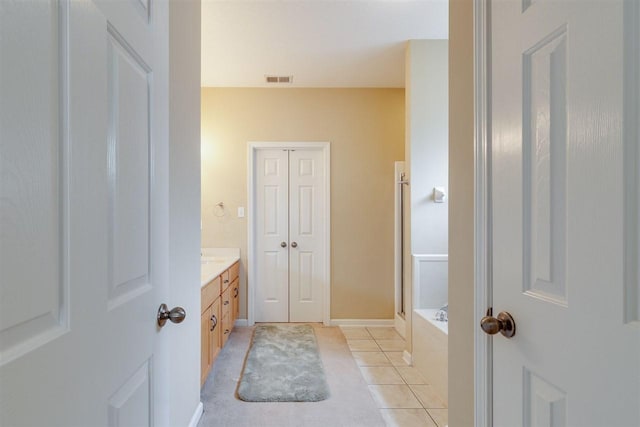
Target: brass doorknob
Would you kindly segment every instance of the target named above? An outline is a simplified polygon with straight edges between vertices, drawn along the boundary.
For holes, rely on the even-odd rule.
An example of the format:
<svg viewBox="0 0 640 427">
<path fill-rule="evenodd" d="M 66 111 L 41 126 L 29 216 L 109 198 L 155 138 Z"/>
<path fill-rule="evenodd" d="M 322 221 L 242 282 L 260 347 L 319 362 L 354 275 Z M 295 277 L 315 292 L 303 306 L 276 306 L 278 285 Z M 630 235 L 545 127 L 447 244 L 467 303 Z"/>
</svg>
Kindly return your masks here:
<svg viewBox="0 0 640 427">
<path fill-rule="evenodd" d="M 186 311 L 181 307 L 176 307 L 169 311 L 167 305 L 163 303 L 160 306 L 157 315 L 157 324 L 161 327 L 163 327 L 169 319 L 172 323 L 181 323 L 185 319 L 186 315 Z"/>
<path fill-rule="evenodd" d="M 493 335 L 499 332 L 505 337 L 510 338 L 514 336 L 516 332 L 516 326 L 513 317 L 507 312 L 500 312 L 497 317 L 498 318 L 492 316 L 492 310 L 491 308 L 487 311 L 487 315 L 481 319 L 480 324 L 483 331 L 489 335 Z"/>
</svg>

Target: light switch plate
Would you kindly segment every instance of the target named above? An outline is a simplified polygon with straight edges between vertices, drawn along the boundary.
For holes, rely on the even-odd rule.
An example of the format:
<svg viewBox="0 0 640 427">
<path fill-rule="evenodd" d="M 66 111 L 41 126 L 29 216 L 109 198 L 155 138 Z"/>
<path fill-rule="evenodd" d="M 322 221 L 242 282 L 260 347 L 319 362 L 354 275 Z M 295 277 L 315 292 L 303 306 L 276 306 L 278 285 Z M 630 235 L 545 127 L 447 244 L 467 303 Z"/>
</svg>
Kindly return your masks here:
<svg viewBox="0 0 640 427">
<path fill-rule="evenodd" d="M 238 219 L 239 218 L 244 218 L 245 214 L 245 210 L 244 207 L 238 207 L 237 212 Z"/>
</svg>

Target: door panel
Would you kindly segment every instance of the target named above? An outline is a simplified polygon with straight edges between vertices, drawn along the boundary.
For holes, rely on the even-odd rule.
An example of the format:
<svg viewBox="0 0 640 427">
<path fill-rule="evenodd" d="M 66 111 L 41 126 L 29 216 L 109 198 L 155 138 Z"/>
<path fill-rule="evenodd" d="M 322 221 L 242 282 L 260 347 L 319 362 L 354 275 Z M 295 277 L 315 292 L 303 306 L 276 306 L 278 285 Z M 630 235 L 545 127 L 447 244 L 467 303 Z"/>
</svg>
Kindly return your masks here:
<svg viewBox="0 0 640 427">
<path fill-rule="evenodd" d="M 623 189 L 624 141 L 638 146 L 637 134 L 632 142 L 624 128 L 637 125 L 638 114 L 625 121 L 625 105 L 638 105 L 638 91 L 622 85 L 626 59 L 623 32 L 623 0 L 578 2 L 560 0 L 552 1 L 498 1 L 491 4 L 491 129 L 493 260 L 493 312 L 508 311 L 516 318 L 516 336 L 509 340 L 498 334 L 493 338 L 494 426 L 532 425 L 626 426 L 640 425 L 640 413 L 636 407 L 640 397 L 640 323 L 625 321 L 624 238 L 625 199 Z M 626 173 L 637 173 L 637 164 Z M 623 100 L 632 95 L 634 102 Z"/>
<path fill-rule="evenodd" d="M 68 237 L 65 233 L 68 207 L 65 202 L 67 143 L 60 133 L 65 131 L 65 114 L 61 94 L 68 83 L 68 71 L 61 62 L 68 39 L 64 20 L 55 3 L 30 3 L 26 4 L 3 2 L 0 6 L 0 50 L 2 57 L 0 64 L 0 176 L 2 180 L 0 188 L 0 366 L 68 332 L 69 297 L 64 268 L 68 260 L 67 253 L 59 249 L 68 246 Z"/>
<path fill-rule="evenodd" d="M 108 424 L 110 427 L 139 426 L 150 426 L 152 417 L 150 409 L 152 405 L 151 401 L 150 362 L 148 359 L 126 381 L 109 399 L 108 412 Z M 142 408 L 146 410 L 139 410 Z"/>
<path fill-rule="evenodd" d="M 161 35 L 168 21 L 167 2 L 153 3 L 153 20 L 142 19 L 136 2 L 66 1 L 0 2 L 1 89 L 2 93 L 0 175 L 1 179 L 0 328 L 0 405 L 3 425 L 164 425 L 168 418 L 166 405 L 155 405 L 154 399 L 165 400 L 167 366 L 160 329 L 156 325 L 156 311 L 166 295 L 168 177 L 167 172 L 167 39 Z"/>
<path fill-rule="evenodd" d="M 257 276 L 255 318 L 256 322 L 288 322 L 288 301 L 289 297 L 288 282 L 289 261 L 288 256 L 289 233 L 288 214 L 288 152 L 283 150 L 274 149 L 270 150 L 258 150 L 256 157 L 256 272 Z M 287 246 L 280 246 L 283 241 Z"/>
<path fill-rule="evenodd" d="M 326 234 L 325 201 L 325 175 L 322 150 L 298 150 L 290 151 L 290 207 L 290 242 L 296 242 L 296 247 L 290 246 L 290 299 L 289 306 L 291 322 L 319 322 L 323 320 L 323 287 L 327 280 L 324 276 L 325 268 L 324 238 Z"/>
<path fill-rule="evenodd" d="M 115 30 L 109 27 L 108 64 L 109 134 L 108 140 L 109 174 L 110 186 L 109 190 L 110 212 L 109 237 L 110 242 L 109 265 L 110 274 L 109 307 L 113 309 L 122 303 L 148 290 L 151 286 L 149 270 L 149 238 L 150 216 L 149 205 L 150 141 L 149 130 L 151 125 L 149 107 L 152 94 L 149 80 L 151 71 L 144 61 Z"/>
<path fill-rule="evenodd" d="M 565 268 L 566 202 L 565 192 L 566 160 L 566 27 L 564 26 L 524 53 L 523 149 L 524 245 L 524 291 L 530 295 L 549 299 L 560 304 L 566 304 Z"/>
</svg>

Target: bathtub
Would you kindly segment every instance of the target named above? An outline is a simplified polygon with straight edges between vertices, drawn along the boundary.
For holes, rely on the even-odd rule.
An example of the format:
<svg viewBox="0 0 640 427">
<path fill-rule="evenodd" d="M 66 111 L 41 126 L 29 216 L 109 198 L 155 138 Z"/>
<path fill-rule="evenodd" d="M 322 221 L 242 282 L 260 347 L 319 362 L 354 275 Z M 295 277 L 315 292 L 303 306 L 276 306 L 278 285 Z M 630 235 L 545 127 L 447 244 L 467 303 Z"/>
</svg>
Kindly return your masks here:
<svg viewBox="0 0 640 427">
<path fill-rule="evenodd" d="M 433 388 L 436 393 L 448 404 L 448 322 L 435 320 L 435 313 L 439 310 L 435 309 L 414 309 L 412 316 L 412 337 L 413 347 L 411 356 L 413 365 Z"/>
</svg>

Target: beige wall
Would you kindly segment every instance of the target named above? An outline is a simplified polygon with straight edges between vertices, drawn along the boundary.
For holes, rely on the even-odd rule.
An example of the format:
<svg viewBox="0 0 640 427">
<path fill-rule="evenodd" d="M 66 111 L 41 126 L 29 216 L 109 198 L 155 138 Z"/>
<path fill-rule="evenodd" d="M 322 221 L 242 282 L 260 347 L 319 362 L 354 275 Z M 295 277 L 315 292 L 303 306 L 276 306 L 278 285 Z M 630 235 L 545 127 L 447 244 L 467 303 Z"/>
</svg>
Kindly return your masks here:
<svg viewBox="0 0 640 427">
<path fill-rule="evenodd" d="M 454 427 L 472 426 L 474 421 L 474 329 L 478 325 L 474 315 L 474 156 L 473 55 L 473 0 L 450 0 L 449 5 L 449 56 L 449 110 L 451 119 L 449 129 L 449 186 L 450 190 L 449 209 L 449 389 L 449 426 Z"/>
<path fill-rule="evenodd" d="M 237 206 L 247 207 L 247 141 L 329 141 L 331 145 L 331 319 L 393 319 L 393 299 L 394 161 L 404 160 L 404 89 L 266 89 L 202 88 L 202 247 L 240 247 L 242 255 L 241 296 L 240 318 L 246 318 L 246 281 L 247 227 L 246 218 L 237 218 Z M 217 202 L 225 203 L 224 217 L 216 207 Z"/>
</svg>

